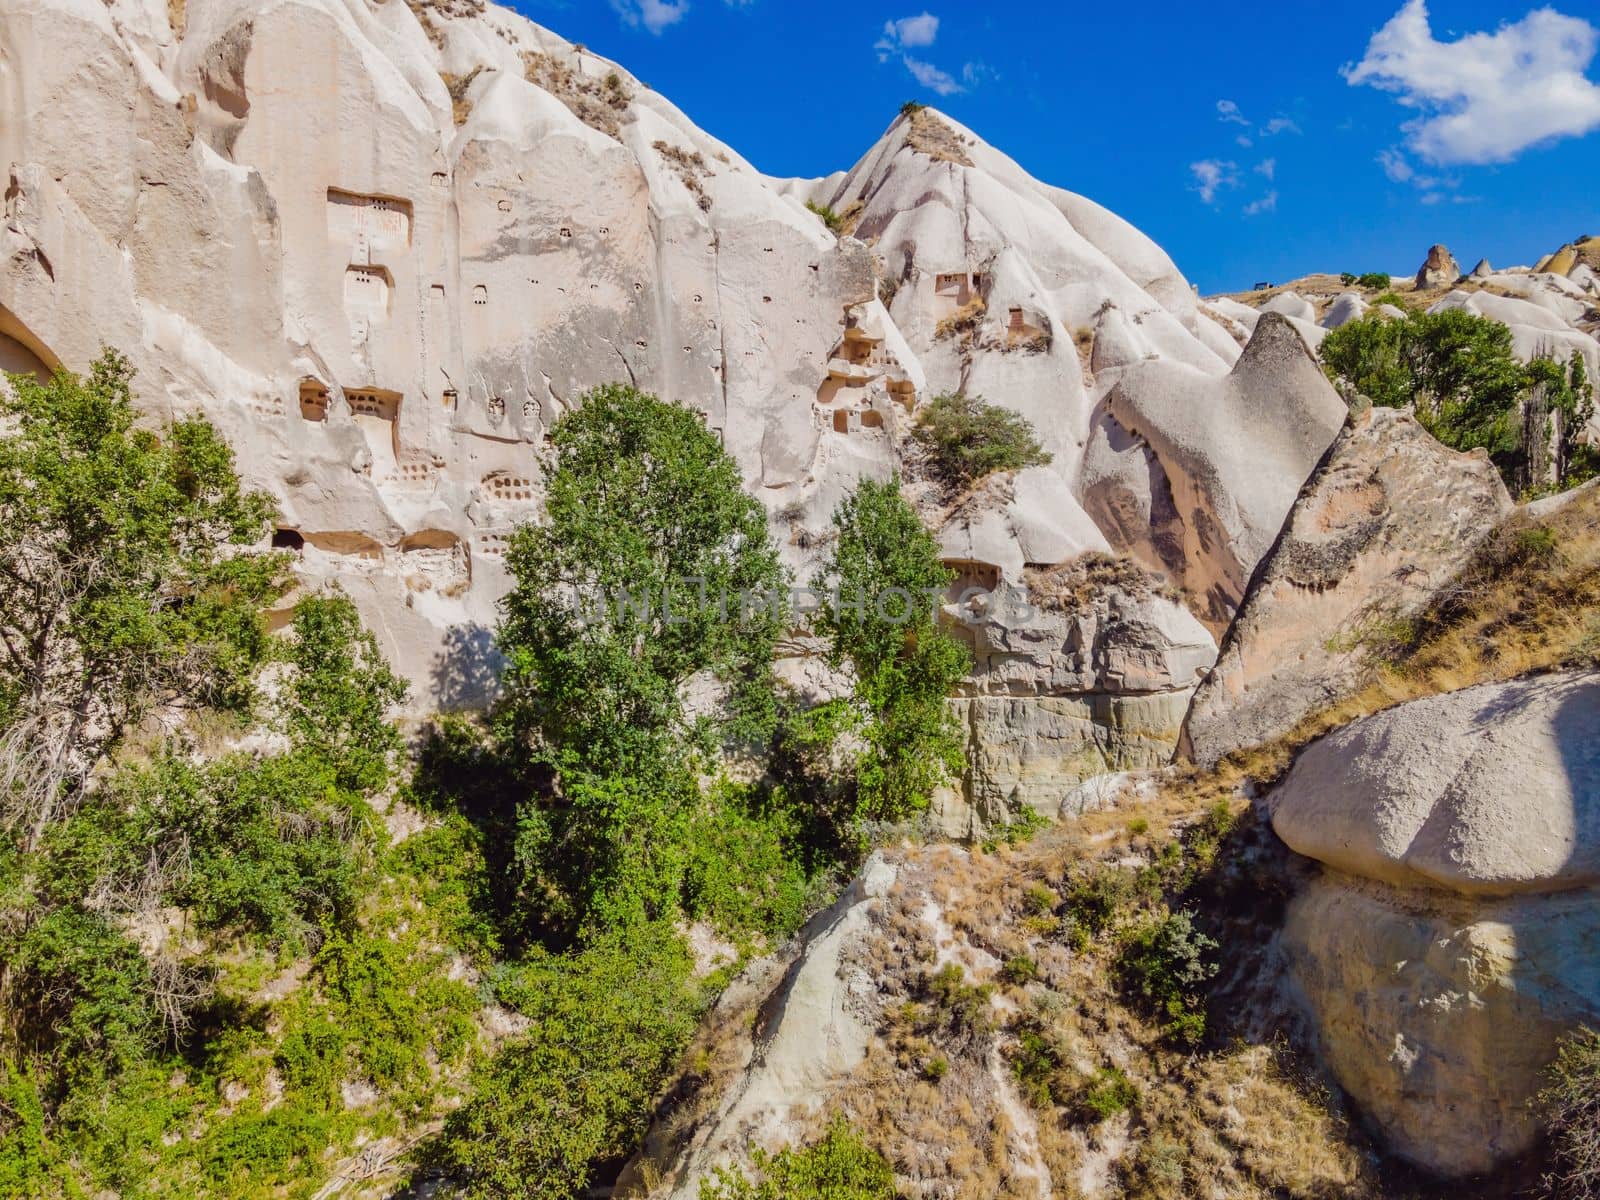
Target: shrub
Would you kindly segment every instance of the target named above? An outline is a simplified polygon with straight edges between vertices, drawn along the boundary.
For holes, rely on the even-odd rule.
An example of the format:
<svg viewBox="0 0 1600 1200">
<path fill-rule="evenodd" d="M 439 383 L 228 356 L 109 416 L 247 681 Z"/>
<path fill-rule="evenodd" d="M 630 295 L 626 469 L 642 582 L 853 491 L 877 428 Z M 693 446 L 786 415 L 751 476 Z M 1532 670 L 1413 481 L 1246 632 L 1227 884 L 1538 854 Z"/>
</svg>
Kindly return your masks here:
<svg viewBox="0 0 1600 1200">
<path fill-rule="evenodd" d="M 752 1182 L 740 1169 L 718 1168 L 713 1178 L 700 1185 L 699 1200 L 894 1200 L 896 1193 L 893 1171 L 885 1158 L 869 1146 L 848 1124 L 843 1116 L 836 1116 L 820 1141 L 799 1151 L 787 1147 L 774 1156 L 758 1150 L 751 1155 L 759 1182 Z"/>
<path fill-rule="evenodd" d="M 1008 983 L 1018 986 L 1024 986 L 1041 978 L 1039 965 L 1029 956 L 1016 956 L 1008 960 L 1002 967 L 1002 975 Z"/>
<path fill-rule="evenodd" d="M 1075 1096 L 1072 1107 L 1079 1119 L 1095 1122 L 1104 1121 L 1118 1114 L 1137 1108 L 1140 1096 L 1136 1087 L 1119 1068 L 1111 1067 L 1099 1069 Z"/>
<path fill-rule="evenodd" d="M 947 392 L 934 397 L 920 411 L 912 436 L 924 452 L 930 472 L 950 489 L 962 488 L 996 471 L 1014 471 L 1051 462 L 1051 456 L 1044 452 L 1027 420 L 1009 410 L 985 403 L 981 397 Z"/>
<path fill-rule="evenodd" d="M 1145 1002 L 1164 1023 L 1163 1032 L 1174 1041 L 1194 1045 L 1204 1034 L 1203 988 L 1217 973 L 1219 966 L 1208 958 L 1218 944 L 1194 928 L 1193 914 L 1185 911 L 1148 919 L 1133 931 L 1118 956 L 1118 972 L 1125 989 Z"/>
<path fill-rule="evenodd" d="M 1025 1098 L 1037 1109 L 1048 1109 L 1055 1101 L 1054 1083 L 1061 1065 L 1060 1054 L 1042 1030 L 1031 1021 L 1018 1031 L 1017 1042 L 1009 1053 L 1013 1073 Z"/>
<path fill-rule="evenodd" d="M 900 107 L 899 112 L 902 117 L 909 118 L 920 112 L 924 111 L 928 106 L 925 104 L 915 101 L 907 101 Z"/>
<path fill-rule="evenodd" d="M 839 235 L 843 228 L 843 218 L 830 206 L 824 205 L 808 200 L 805 204 L 806 208 L 820 219 L 833 234 Z"/>
<path fill-rule="evenodd" d="M 1392 277 L 1386 273 L 1376 272 L 1369 272 L 1353 278 L 1345 277 L 1347 283 L 1352 281 L 1361 288 L 1385 291 L 1391 287 Z"/>
<path fill-rule="evenodd" d="M 1539 1096 L 1549 1136 L 1553 1166 L 1545 1182 L 1551 1194 L 1565 1200 L 1593 1200 L 1600 1195 L 1600 1032 L 1581 1027 L 1561 1040 L 1556 1057 L 1546 1071 L 1547 1085 Z"/>
<path fill-rule="evenodd" d="M 513 1196 L 528 1200 L 564 1200 L 585 1191 L 604 1167 L 617 1167 L 639 1142 L 650 1120 L 657 1090 L 689 1039 L 705 1001 L 690 976 L 692 961 L 682 938 L 667 926 L 602 937 L 581 953 L 557 956 L 536 951 L 525 964 L 505 970 L 494 983 L 496 996 L 530 1021 L 526 1033 L 500 1051 L 474 1075 L 471 1100 L 449 1117 L 434 1153 L 434 1162 L 464 1180 L 466 1196 L 478 1200 Z"/>
</svg>

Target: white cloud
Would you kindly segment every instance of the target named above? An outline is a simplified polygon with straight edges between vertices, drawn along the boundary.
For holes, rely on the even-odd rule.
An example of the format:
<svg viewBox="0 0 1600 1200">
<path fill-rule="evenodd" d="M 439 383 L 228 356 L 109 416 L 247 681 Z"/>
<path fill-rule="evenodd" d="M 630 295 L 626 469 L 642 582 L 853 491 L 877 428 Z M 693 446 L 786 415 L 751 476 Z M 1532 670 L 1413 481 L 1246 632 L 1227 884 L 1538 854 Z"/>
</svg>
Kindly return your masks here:
<svg viewBox="0 0 1600 1200">
<path fill-rule="evenodd" d="M 1409 0 L 1372 38 L 1361 61 L 1342 70 L 1350 85 L 1370 85 L 1396 94 L 1399 104 L 1420 114 L 1403 125 L 1411 151 L 1429 162 L 1485 164 L 1510 161 L 1532 145 L 1553 139 L 1586 134 L 1600 127 L 1600 86 L 1585 76 L 1600 46 L 1600 28 L 1544 7 L 1491 33 L 1474 33 L 1448 44 L 1433 39 L 1425 0 Z"/>
<path fill-rule="evenodd" d="M 1404 183 L 1410 181 L 1415 174 L 1414 169 L 1401 152 L 1393 147 L 1380 152 L 1377 160 L 1382 166 L 1387 177 L 1394 182 Z"/>
<path fill-rule="evenodd" d="M 1210 204 L 1214 202 L 1220 189 L 1238 187 L 1238 171 L 1236 162 L 1211 159 L 1190 164 L 1190 171 L 1194 179 L 1194 190 L 1198 192 L 1204 202 Z"/>
<path fill-rule="evenodd" d="M 959 93 L 966 89 L 956 79 L 947 72 L 931 63 L 908 56 L 903 56 L 904 64 L 918 83 L 941 96 L 947 96 Z"/>
<path fill-rule="evenodd" d="M 1275 180 L 1276 162 L 1276 158 L 1267 158 L 1254 168 L 1255 172 L 1265 177 L 1269 182 Z"/>
<path fill-rule="evenodd" d="M 1246 205 L 1244 209 L 1245 214 L 1252 216 L 1276 211 L 1279 195 L 1275 189 L 1259 199 Z"/>
<path fill-rule="evenodd" d="M 925 11 L 919 15 L 886 22 L 883 34 L 877 48 L 893 52 L 903 48 L 931 47 L 936 40 L 941 19 Z"/>
<path fill-rule="evenodd" d="M 1238 135 L 1235 140 L 1237 145 L 1243 148 L 1248 149 L 1253 147 L 1254 143 L 1252 139 L 1245 135 Z"/>
<path fill-rule="evenodd" d="M 963 66 L 960 78 L 924 58 L 907 52 L 913 49 L 925 50 L 935 45 L 940 27 L 940 18 L 925 11 L 919 15 L 887 21 L 879 38 L 873 45 L 880 62 L 885 63 L 898 58 L 919 84 L 940 96 L 959 94 L 979 84 L 992 73 L 984 63 L 969 62 Z"/>
<path fill-rule="evenodd" d="M 1298 135 L 1302 132 L 1297 123 L 1288 117 L 1279 115 L 1268 121 L 1261 131 L 1263 136 L 1273 136 L 1280 133 L 1293 133 Z"/>
<path fill-rule="evenodd" d="M 1231 100 L 1223 99 L 1216 102 L 1216 107 L 1220 120 L 1226 123 L 1236 123 L 1247 127 L 1251 125 L 1250 121 L 1244 117 L 1237 103 Z"/>
<path fill-rule="evenodd" d="M 668 27 L 681 21 L 689 10 L 688 0 L 611 0 L 612 7 L 621 17 L 625 24 L 634 27 L 642 26 L 652 33 L 659 35 Z"/>
</svg>

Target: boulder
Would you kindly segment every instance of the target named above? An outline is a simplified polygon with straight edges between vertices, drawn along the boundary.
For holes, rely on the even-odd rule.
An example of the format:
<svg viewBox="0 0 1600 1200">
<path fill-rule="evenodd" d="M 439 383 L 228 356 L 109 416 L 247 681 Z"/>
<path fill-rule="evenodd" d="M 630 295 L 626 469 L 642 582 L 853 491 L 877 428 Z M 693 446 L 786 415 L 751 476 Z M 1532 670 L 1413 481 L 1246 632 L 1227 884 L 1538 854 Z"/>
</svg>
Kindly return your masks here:
<svg viewBox="0 0 1600 1200">
<path fill-rule="evenodd" d="M 1461 278 L 1460 266 L 1445 246 L 1437 244 L 1430 248 L 1424 263 L 1416 274 L 1415 285 L 1418 290 L 1426 290 L 1452 286 Z"/>
<path fill-rule="evenodd" d="M 1259 744 L 1286 733 L 1305 715 L 1352 689 L 1364 676 L 1366 664 L 1360 649 L 1360 632 L 1375 622 L 1405 617 L 1419 611 L 1460 566 L 1465 555 L 1511 510 L 1512 502 L 1494 466 L 1480 453 L 1459 453 L 1442 446 L 1410 416 L 1396 410 L 1372 408 L 1355 418 L 1297 501 L 1282 536 L 1254 578 L 1243 606 L 1225 637 L 1217 664 L 1200 686 L 1185 725 L 1184 751 L 1203 765 L 1212 765 L 1230 750 Z"/>
<path fill-rule="evenodd" d="M 1480 259 L 1473 269 L 1469 277 L 1475 280 L 1482 280 L 1493 274 L 1493 269 L 1488 259 Z"/>
<path fill-rule="evenodd" d="M 1281 936 L 1294 993 L 1309 1014 L 1323 1059 L 1390 1149 L 1436 1174 L 1455 1177 L 1487 1172 L 1534 1147 L 1539 1131 L 1533 1099 L 1561 1034 L 1600 1018 L 1600 674 L 1566 673 L 1481 686 L 1404 704 L 1346 727 L 1309 747 L 1267 803 L 1275 832 L 1292 848 L 1325 864 L 1325 871 L 1291 902 Z"/>
<path fill-rule="evenodd" d="M 1569 673 L 1484 685 L 1404 704 L 1357 722 L 1318 741 L 1302 753 L 1278 793 L 1273 808 L 1273 828 L 1290 848 L 1340 871 L 1404 888 L 1437 889 L 1475 896 L 1554 891 L 1600 884 L 1600 675 Z"/>
<path fill-rule="evenodd" d="M 1419 904 L 1415 895 L 1330 875 L 1309 885 L 1288 908 L 1282 940 L 1297 998 L 1312 1015 L 1320 1056 L 1389 1150 L 1439 1176 L 1458 1177 L 1487 1173 L 1534 1148 L 1539 1134 L 1535 1097 L 1560 1036 L 1577 1026 L 1600 1024 L 1600 904 L 1592 891 L 1463 903 Z"/>
</svg>

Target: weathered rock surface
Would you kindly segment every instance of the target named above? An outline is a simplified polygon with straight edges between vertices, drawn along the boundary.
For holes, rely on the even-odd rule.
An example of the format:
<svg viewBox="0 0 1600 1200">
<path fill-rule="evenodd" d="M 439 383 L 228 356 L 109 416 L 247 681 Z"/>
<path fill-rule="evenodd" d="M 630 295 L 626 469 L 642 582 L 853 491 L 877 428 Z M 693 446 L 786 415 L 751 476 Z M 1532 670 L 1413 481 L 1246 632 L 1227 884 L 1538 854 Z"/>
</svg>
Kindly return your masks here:
<svg viewBox="0 0 1600 1200">
<path fill-rule="evenodd" d="M 1420 290 L 1451 286 L 1461 277 L 1460 267 L 1455 258 L 1445 246 L 1437 244 L 1431 247 L 1423 264 L 1416 275 L 1415 286 Z"/>
<path fill-rule="evenodd" d="M 1252 571 L 1277 537 L 1299 491 L 1344 424 L 1347 408 L 1321 371 L 1301 336 L 1281 314 L 1262 313 L 1246 348 L 1228 376 L 1209 376 L 1179 363 L 1147 360 L 1125 369 L 1110 393 L 1085 468 L 1090 513 L 1140 560 L 1178 580 L 1202 608 L 1198 614 L 1220 632 L 1238 606 Z"/>
<path fill-rule="evenodd" d="M 1283 937 L 1296 986 L 1319 1031 L 1320 1053 L 1340 1083 L 1362 1108 L 1373 1128 L 1393 1151 L 1439 1175 L 1462 1176 L 1486 1172 L 1531 1149 L 1539 1136 L 1534 1100 L 1560 1035 L 1578 1025 L 1600 1022 L 1600 904 L 1592 891 L 1474 903 L 1417 905 L 1413 895 L 1331 876 L 1314 883 L 1290 905 Z"/>
<path fill-rule="evenodd" d="M 1496 470 L 1483 455 L 1452 452 L 1432 437 L 1411 417 L 1395 410 L 1372 408 L 1355 419 L 1299 498 L 1281 538 L 1258 573 L 1243 606 L 1225 638 L 1218 662 L 1199 688 L 1185 726 L 1185 751 L 1207 767 L 1232 749 L 1260 744 L 1286 732 L 1303 716 L 1349 690 L 1363 675 L 1362 630 L 1379 621 L 1403 618 L 1420 610 L 1513 504 Z"/>
<path fill-rule="evenodd" d="M 1600 718 L 1600 675 L 1558 675 L 1484 686 L 1412 702 L 1351 725 L 1308 748 L 1270 803 L 1274 828 L 1289 846 L 1326 864 L 1326 872 L 1291 904 L 1282 937 L 1294 983 L 1317 1029 L 1323 1057 L 1391 1148 L 1444 1176 L 1483 1172 L 1532 1147 L 1538 1132 L 1532 1101 L 1560 1033 L 1600 1015 Z"/>
<path fill-rule="evenodd" d="M 1302 753 L 1282 788 L 1272 816 L 1274 829 L 1290 848 L 1346 873 L 1410 888 L 1441 888 L 1468 895 L 1499 895 L 1592 886 L 1600 881 L 1600 674 L 1560 674 L 1476 687 L 1411 702 L 1357 722 L 1322 739 Z"/>
</svg>

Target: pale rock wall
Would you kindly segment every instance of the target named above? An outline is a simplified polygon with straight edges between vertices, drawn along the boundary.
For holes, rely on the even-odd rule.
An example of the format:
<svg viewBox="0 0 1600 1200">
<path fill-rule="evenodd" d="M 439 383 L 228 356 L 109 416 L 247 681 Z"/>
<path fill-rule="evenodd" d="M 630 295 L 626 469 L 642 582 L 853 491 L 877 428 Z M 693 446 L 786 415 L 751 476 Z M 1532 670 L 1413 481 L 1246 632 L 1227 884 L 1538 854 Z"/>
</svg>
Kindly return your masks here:
<svg viewBox="0 0 1600 1200">
<path fill-rule="evenodd" d="M 1297 501 L 1283 535 L 1257 573 L 1244 604 L 1225 638 L 1218 662 L 1199 688 L 1185 727 L 1186 750 L 1194 760 L 1209 767 L 1230 750 L 1257 745 L 1287 732 L 1304 716 L 1348 691 L 1364 676 L 1363 633 L 1382 621 L 1402 619 L 1419 611 L 1458 570 L 1476 545 L 1513 506 L 1495 468 L 1482 453 L 1455 453 L 1434 440 L 1409 414 L 1374 407 L 1355 419 Z"/>
</svg>

